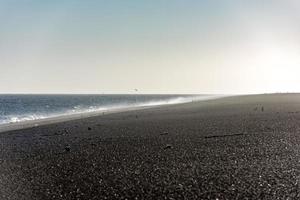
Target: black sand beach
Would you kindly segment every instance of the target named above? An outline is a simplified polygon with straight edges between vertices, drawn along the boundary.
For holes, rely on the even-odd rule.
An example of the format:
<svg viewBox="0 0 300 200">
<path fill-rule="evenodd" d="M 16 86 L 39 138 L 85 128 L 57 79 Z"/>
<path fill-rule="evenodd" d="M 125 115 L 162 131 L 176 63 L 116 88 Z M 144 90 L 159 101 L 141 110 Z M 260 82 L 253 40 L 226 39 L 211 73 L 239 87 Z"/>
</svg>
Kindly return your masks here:
<svg viewBox="0 0 300 200">
<path fill-rule="evenodd" d="M 300 199 L 300 94 L 273 94 L 271 95 L 260 95 L 229 97 L 221 99 L 177 105 L 99 116 L 0 133 L 0 199 L 28 200 L 41 199 L 201 199 Z"/>
</svg>

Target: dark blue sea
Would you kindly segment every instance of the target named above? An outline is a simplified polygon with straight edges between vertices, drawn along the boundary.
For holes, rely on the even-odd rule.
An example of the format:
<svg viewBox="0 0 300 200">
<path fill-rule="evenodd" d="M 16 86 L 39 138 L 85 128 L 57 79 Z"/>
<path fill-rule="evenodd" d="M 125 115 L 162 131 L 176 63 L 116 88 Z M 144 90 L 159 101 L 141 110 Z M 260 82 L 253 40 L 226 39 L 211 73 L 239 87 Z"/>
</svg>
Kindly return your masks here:
<svg viewBox="0 0 300 200">
<path fill-rule="evenodd" d="M 14 123 L 23 121 L 34 120 L 57 117 L 67 115 L 78 114 L 92 112 L 103 111 L 103 112 L 107 111 L 130 108 L 148 106 L 155 106 L 167 104 L 174 104 L 190 102 L 192 101 L 210 98 L 212 96 L 202 95 L 0 95 L 0 124 Z"/>
</svg>

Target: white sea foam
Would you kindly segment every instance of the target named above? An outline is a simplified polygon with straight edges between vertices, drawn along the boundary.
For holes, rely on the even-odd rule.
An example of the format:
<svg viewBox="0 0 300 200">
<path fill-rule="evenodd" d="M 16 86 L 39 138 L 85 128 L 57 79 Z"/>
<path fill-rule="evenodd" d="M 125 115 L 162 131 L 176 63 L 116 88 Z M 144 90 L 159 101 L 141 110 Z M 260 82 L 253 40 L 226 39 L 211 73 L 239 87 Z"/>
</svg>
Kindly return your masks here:
<svg viewBox="0 0 300 200">
<path fill-rule="evenodd" d="M 99 112 L 103 112 L 123 110 L 130 109 L 136 109 L 144 107 L 150 107 L 166 105 L 177 104 L 187 103 L 195 101 L 201 101 L 219 98 L 223 96 L 191 96 L 187 97 L 176 97 L 165 100 L 155 100 L 143 102 L 129 103 L 118 104 L 106 106 L 95 106 L 83 107 L 80 105 L 74 106 L 73 109 L 60 112 L 52 113 L 29 113 L 16 116 L 6 116 L 5 119 L 0 120 L 0 124 L 5 124 L 16 123 L 20 122 L 38 120 L 52 118 L 71 115 L 88 113 Z"/>
</svg>

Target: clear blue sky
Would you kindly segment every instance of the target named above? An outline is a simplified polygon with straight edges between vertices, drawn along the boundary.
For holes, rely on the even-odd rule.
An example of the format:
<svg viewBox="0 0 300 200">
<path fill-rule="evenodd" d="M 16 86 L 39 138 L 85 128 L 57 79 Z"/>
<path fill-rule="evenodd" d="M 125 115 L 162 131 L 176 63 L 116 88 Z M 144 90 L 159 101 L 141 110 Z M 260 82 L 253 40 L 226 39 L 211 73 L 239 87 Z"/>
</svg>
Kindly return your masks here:
<svg viewBox="0 0 300 200">
<path fill-rule="evenodd" d="M 133 0 L 102 0 L 44 0 L 0 0 L 0 93 L 131 93 L 135 87 L 142 93 L 252 93 L 275 92 L 300 92 L 300 33 L 300 2 L 296 0 L 153 0 L 149 1 Z"/>
</svg>

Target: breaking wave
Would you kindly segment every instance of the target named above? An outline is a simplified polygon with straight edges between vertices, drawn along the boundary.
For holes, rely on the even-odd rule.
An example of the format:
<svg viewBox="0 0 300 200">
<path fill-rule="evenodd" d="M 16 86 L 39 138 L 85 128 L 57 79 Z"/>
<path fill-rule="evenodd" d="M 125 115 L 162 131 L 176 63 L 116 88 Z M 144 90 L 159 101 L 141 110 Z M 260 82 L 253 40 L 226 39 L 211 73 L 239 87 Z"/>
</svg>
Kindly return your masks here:
<svg viewBox="0 0 300 200">
<path fill-rule="evenodd" d="M 165 105 L 178 104 L 191 102 L 196 101 L 206 100 L 219 98 L 215 96 L 190 96 L 186 97 L 184 96 L 182 97 L 176 97 L 165 99 L 158 99 L 146 101 L 140 101 L 136 99 L 134 102 L 128 102 L 106 105 L 95 105 L 91 106 L 81 105 L 76 105 L 71 108 L 62 109 L 59 111 L 55 110 L 51 111 L 30 113 L 30 112 L 14 115 L 6 115 L 0 117 L 0 124 L 5 124 L 16 123 L 20 122 L 38 120 L 52 118 L 71 115 L 90 113 L 97 112 L 105 112 L 122 110 L 131 109 L 136 109 L 144 107 L 151 107 Z M 49 104 L 45 106 L 49 109 Z"/>
</svg>

